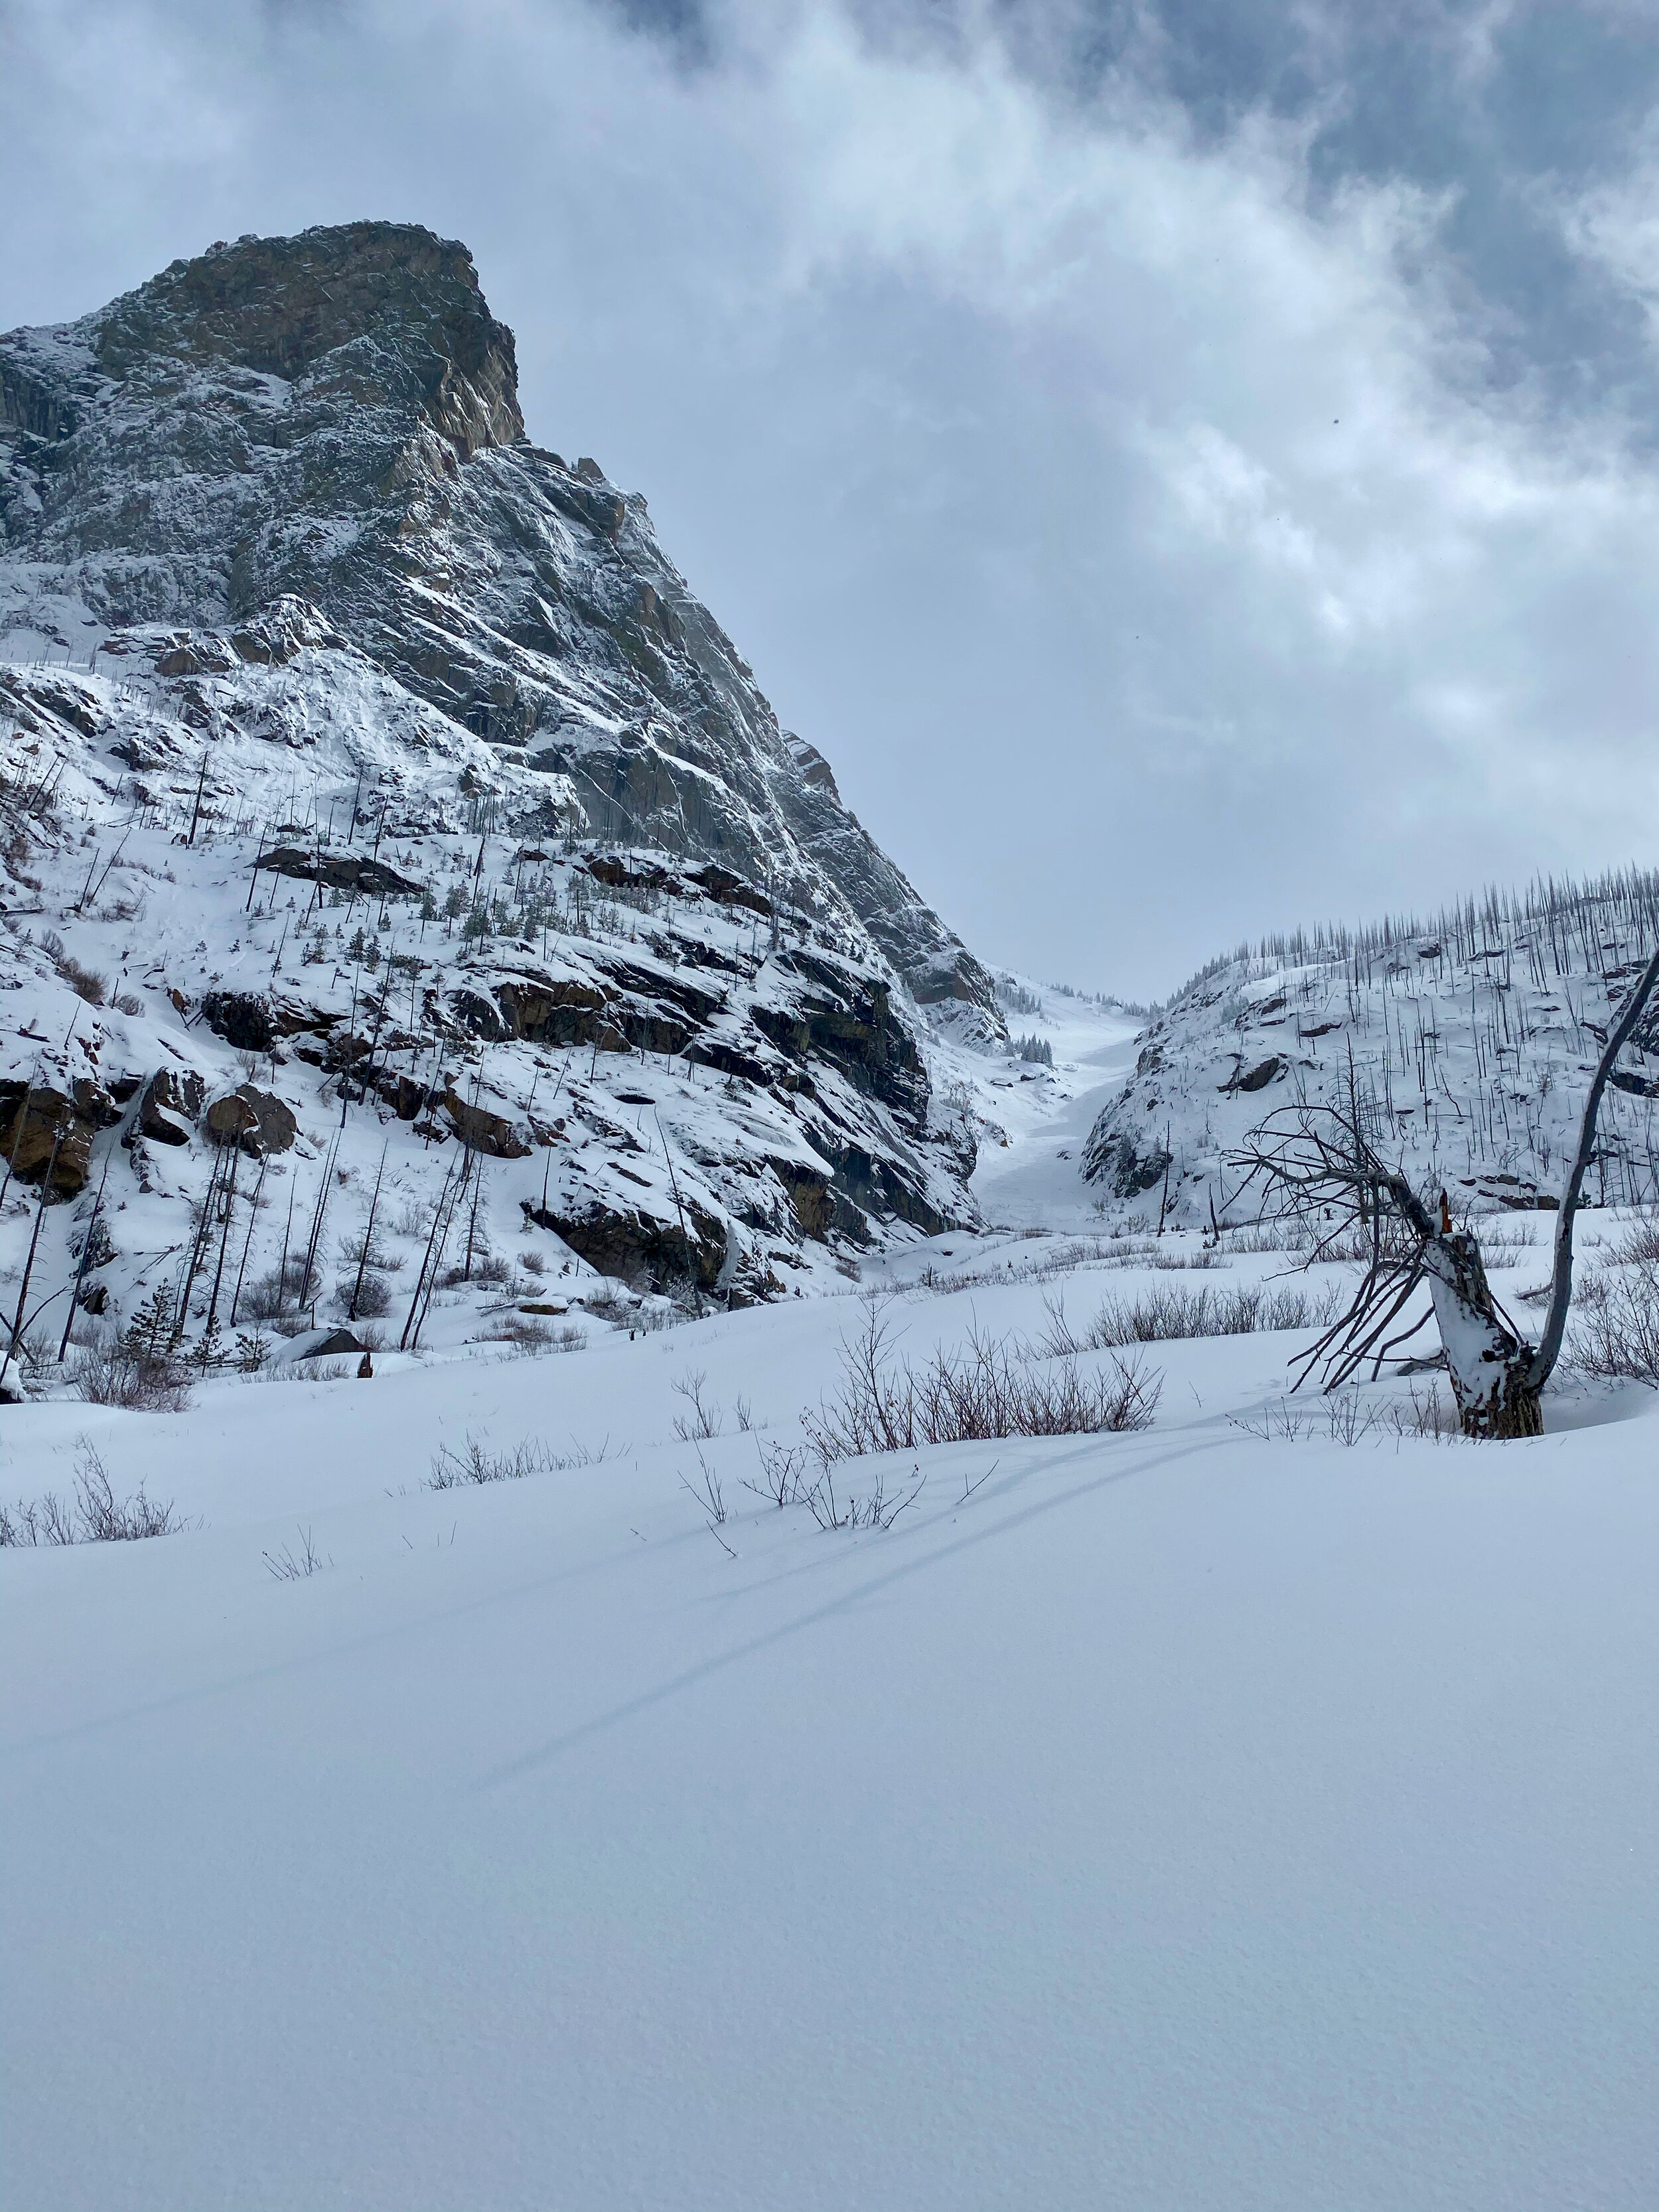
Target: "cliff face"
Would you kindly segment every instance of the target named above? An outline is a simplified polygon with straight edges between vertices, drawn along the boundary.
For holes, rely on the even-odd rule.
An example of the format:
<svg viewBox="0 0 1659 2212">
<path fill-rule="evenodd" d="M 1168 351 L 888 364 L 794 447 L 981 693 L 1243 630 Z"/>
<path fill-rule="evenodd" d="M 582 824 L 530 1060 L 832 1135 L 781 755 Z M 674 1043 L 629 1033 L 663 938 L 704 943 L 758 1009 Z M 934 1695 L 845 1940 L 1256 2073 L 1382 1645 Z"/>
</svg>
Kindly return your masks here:
<svg viewBox="0 0 1659 2212">
<path fill-rule="evenodd" d="M 258 621 L 285 599 L 306 602 L 403 689 L 490 745 L 525 805 L 540 805 L 550 827 L 724 864 L 796 907 L 867 937 L 926 1004 L 947 1006 L 969 1034 L 1001 1035 L 990 978 L 842 805 L 829 769 L 812 749 L 787 737 L 736 649 L 658 548 L 643 500 L 616 489 L 591 459 L 570 465 L 525 439 L 512 333 L 490 316 L 465 248 L 414 226 L 361 223 L 215 247 L 74 325 L 0 337 L 0 401 L 9 450 L 0 484 L 0 625 L 24 651 L 56 643 L 78 652 L 154 625 L 223 631 Z"/>
<path fill-rule="evenodd" d="M 339 1229 L 379 1254 L 376 1312 L 416 1285 L 445 1345 L 539 1342 L 568 1305 L 622 1326 L 844 1279 L 870 1245 L 972 1220 L 973 1117 L 929 1083 L 929 1021 L 974 1042 L 1001 1034 L 989 979 L 842 805 L 827 763 L 782 730 L 733 647 L 659 550 L 642 501 L 525 439 L 511 332 L 490 317 L 465 249 L 411 227 L 365 224 L 213 248 L 76 324 L 0 337 L 0 1146 L 15 1186 L 60 1198 L 34 1264 L 109 1328 L 163 1285 L 204 1364 L 241 1318 L 226 1269 L 279 1328 L 361 1316 L 356 1273 L 327 1280 Z M 0 1213 L 0 1272 L 26 1265 L 30 1219 L 15 1197 Z M 292 1282 L 294 1219 L 308 1222 L 306 1264 Z M 95 1203 L 100 1261 L 77 1275 Z"/>
</svg>

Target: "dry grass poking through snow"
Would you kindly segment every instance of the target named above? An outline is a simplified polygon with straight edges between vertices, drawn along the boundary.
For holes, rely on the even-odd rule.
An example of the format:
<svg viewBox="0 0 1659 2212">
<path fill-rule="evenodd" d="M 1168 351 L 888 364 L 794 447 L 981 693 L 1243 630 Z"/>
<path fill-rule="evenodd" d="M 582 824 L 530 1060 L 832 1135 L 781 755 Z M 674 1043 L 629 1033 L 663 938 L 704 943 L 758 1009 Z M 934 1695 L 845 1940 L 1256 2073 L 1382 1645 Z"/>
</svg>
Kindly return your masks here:
<svg viewBox="0 0 1659 2212">
<path fill-rule="evenodd" d="M 1231 1255 L 1212 1245 L 1189 1246 L 1174 1240 L 1165 1244 L 1148 1237 L 1102 1237 L 1049 1242 L 1032 1237 L 1036 1248 L 1030 1254 L 945 1272 L 928 1265 L 915 1279 L 915 1289 L 945 1295 L 965 1290 L 1049 1282 L 1066 1274 L 1093 1268 L 1147 1268 L 1161 1271 L 1209 1270 L 1230 1266 Z M 1261 1249 L 1281 1249 L 1280 1243 Z"/>
<path fill-rule="evenodd" d="M 956 1351 L 939 1347 L 919 1365 L 895 1353 L 890 1322 L 881 1308 L 872 1304 L 861 1330 L 842 1342 L 842 1385 L 802 1418 L 812 1454 L 822 1468 L 848 1457 L 940 1443 L 1001 1438 L 1141 1430 L 1152 1424 L 1161 1389 L 1161 1377 L 1112 1355 L 1103 1370 L 1090 1370 L 1071 1352 L 1057 1357 L 1013 1337 L 994 1337 L 975 1329 Z"/>
<path fill-rule="evenodd" d="M 1286 1400 L 1268 1405 L 1255 1414 L 1228 1416 L 1229 1425 L 1261 1441 L 1279 1443 L 1323 1438 L 1350 1447 L 1367 1439 L 1381 1442 L 1387 1437 L 1436 1442 L 1467 1442 L 1455 1408 L 1432 1386 L 1425 1391 L 1413 1390 L 1407 1401 L 1392 1400 L 1381 1405 L 1367 1402 L 1352 1390 L 1343 1390 L 1312 1405 L 1292 1405 Z"/>
<path fill-rule="evenodd" d="M 469 1432 L 460 1450 L 444 1444 L 434 1457 L 423 1488 L 440 1491 L 458 1487 L 525 1479 L 533 1475 L 597 1465 L 611 1455 L 608 1440 L 594 1451 L 575 1443 L 568 1454 L 556 1455 L 539 1438 L 527 1437 L 509 1450 L 491 1451 L 484 1442 Z"/>
<path fill-rule="evenodd" d="M 98 1452 L 82 1437 L 79 1449 L 74 1496 L 67 1501 L 49 1492 L 38 1498 L 0 1505 L 0 1547 L 49 1547 L 113 1540 L 135 1540 L 175 1533 L 191 1525 L 178 1516 L 172 1503 L 150 1500 L 142 1486 L 130 1498 L 117 1499 L 109 1474 Z"/>
<path fill-rule="evenodd" d="M 1132 1300 L 1108 1297 L 1079 1334 L 1067 1321 L 1063 1297 L 1044 1297 L 1049 1324 L 1037 1348 L 1049 1357 L 1071 1357 L 1084 1352 L 1160 1341 L 1324 1327 L 1335 1318 L 1346 1301 L 1340 1285 L 1332 1285 L 1321 1292 L 1261 1284 L 1218 1287 L 1160 1285 Z"/>
</svg>

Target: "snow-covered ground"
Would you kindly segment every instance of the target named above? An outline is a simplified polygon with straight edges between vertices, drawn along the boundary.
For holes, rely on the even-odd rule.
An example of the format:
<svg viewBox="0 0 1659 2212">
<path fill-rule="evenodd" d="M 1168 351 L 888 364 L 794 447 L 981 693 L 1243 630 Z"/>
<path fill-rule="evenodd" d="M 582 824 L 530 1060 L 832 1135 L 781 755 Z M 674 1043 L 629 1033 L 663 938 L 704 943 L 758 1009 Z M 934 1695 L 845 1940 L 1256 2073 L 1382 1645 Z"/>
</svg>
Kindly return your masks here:
<svg viewBox="0 0 1659 2212">
<path fill-rule="evenodd" d="M 1042 1037 L 1054 1055 L 1053 1071 L 1028 1062 L 980 1073 L 981 1093 L 990 1092 L 984 1111 L 1000 1124 L 1009 1142 L 981 1141 L 973 1190 L 989 1224 L 1065 1230 L 1101 1228 L 1100 1196 L 1082 1180 L 1081 1165 L 1089 1134 L 1097 1119 L 1135 1062 L 1135 1042 L 1146 1018 L 1036 985 L 1022 984 L 1041 1010 L 1012 1013 L 1010 1024 L 1024 1035 Z"/>
<path fill-rule="evenodd" d="M 1478 1446 L 1309 1417 L 1269 1438 L 1300 1331 L 1150 1345 L 1163 1397 L 1143 1432 L 951 1445 L 844 1466 L 850 1492 L 919 1493 L 887 1530 L 830 1529 L 744 1486 L 840 1374 L 836 1343 L 870 1311 L 850 1282 L 842 1295 L 788 1300 L 549 1358 L 408 1361 L 366 1382 L 210 1380 L 179 1415 L 38 1401 L 4 1412 L 3 1495 L 70 1491 L 88 1454 L 199 1525 L 155 1541 L 0 1552 L 6 1844 L 0 2198 L 7 2209 L 614 2206 L 1646 2207 L 1659 2169 L 1659 1929 L 1656 1421 L 1650 1394 L 1561 1395 L 1538 1442 Z M 983 1201 L 1005 1230 L 939 1237 L 868 1263 L 912 1358 L 980 1331 L 1039 1336 L 1059 1297 L 1080 1325 L 1102 1297 L 1278 1281 L 1279 1253 L 1201 1268 L 1195 1238 L 1147 1248 L 1018 1233 L 1117 1038 L 1104 1020 L 1055 1078 L 1073 1100 L 996 1152 Z M 428 1488 L 434 1455 L 475 1439 L 498 1452 L 534 1437 L 574 1464 L 487 1486 Z M 1541 1280 L 1543 1253 L 1505 1252 L 1504 1296 Z M 723 1522 L 688 1492 L 714 1476 Z M 1402 1382 L 1362 1399 L 1405 1407 Z"/>
</svg>

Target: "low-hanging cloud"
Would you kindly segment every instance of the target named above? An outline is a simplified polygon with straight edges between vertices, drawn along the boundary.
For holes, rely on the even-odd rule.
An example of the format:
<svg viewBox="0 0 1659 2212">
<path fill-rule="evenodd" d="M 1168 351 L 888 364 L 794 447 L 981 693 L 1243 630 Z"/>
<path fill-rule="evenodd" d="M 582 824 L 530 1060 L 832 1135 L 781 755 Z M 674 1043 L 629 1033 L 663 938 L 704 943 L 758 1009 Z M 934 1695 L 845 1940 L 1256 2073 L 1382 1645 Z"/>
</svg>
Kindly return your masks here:
<svg viewBox="0 0 1659 2212">
<path fill-rule="evenodd" d="M 1135 58 L 1171 45 L 1144 10 L 1109 70 L 1033 65 L 1067 43 L 969 14 L 904 35 L 828 3 L 678 15 L 661 37 L 613 9 L 449 0 L 394 6 L 156 7 L 64 0 L 12 9 L 11 143 L 30 182 L 5 210 L 8 322 L 75 314 L 214 238 L 374 214 L 422 221 L 471 245 L 492 306 L 516 327 L 532 433 L 647 494 L 667 547 L 750 657 L 785 720 L 821 745 L 870 827 L 986 956 L 1126 990 L 1158 990 L 1243 931 L 1439 901 L 1490 877 L 1616 862 L 1651 851 L 1659 819 L 1653 597 L 1659 558 L 1659 489 L 1631 382 L 1516 371 L 1522 309 L 1492 291 L 1458 238 L 1474 184 L 1413 164 L 1327 158 L 1345 91 L 1334 16 L 1333 80 L 1297 106 L 1253 87 L 1206 111 Z M 1635 126 L 1595 172 L 1526 179 L 1527 210 L 1613 319 L 1650 349 L 1659 258 L 1640 195 L 1654 152 Z M 1511 9 L 1465 11 L 1444 64 L 1480 91 Z"/>
</svg>

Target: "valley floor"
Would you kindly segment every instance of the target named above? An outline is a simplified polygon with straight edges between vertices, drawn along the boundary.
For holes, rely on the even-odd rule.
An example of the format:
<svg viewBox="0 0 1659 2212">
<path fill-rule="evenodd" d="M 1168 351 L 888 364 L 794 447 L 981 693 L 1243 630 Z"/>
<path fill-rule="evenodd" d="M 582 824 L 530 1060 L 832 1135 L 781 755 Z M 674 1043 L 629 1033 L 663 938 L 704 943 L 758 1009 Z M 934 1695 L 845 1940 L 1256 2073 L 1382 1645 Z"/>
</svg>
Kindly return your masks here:
<svg viewBox="0 0 1659 2212">
<path fill-rule="evenodd" d="M 888 1529 L 830 1529 L 744 1486 L 839 1375 L 837 1344 L 870 1310 L 851 1287 L 544 1359 L 403 1364 L 372 1381 L 212 1382 L 177 1416 L 42 1401 L 3 1412 L 4 1494 L 70 1490 L 87 1452 L 199 1525 L 160 1540 L 0 1552 L 5 1863 L 0 2202 L 11 2212 L 561 2207 L 1641 2207 L 1653 2203 L 1659 2142 L 1650 2057 L 1659 2039 L 1657 1422 L 1650 1394 L 1559 1398 L 1540 1441 L 1482 1448 L 1366 1426 L 1347 1443 L 1316 1402 L 1297 1435 L 1263 1436 L 1305 1330 L 1149 1345 L 1163 1398 L 1143 1432 L 947 1445 L 848 1465 L 848 1493 L 916 1497 Z M 1022 1235 L 1067 1141 L 1064 1106 L 983 1170 L 987 1215 L 1013 1228 L 939 1240 L 866 1271 L 913 1358 L 981 1330 L 1038 1336 L 1060 1292 L 1076 1322 L 1102 1297 L 1276 1278 L 1283 1255 L 1239 1255 L 1226 1273 L 1155 1271 L 1131 1254 Z M 529 1437 L 585 1465 L 434 1492 L 433 1455 L 471 1437 L 500 1452 Z M 715 1437 L 680 1437 L 695 1376 Z M 715 1478 L 723 1522 L 689 1492 Z"/>
</svg>

